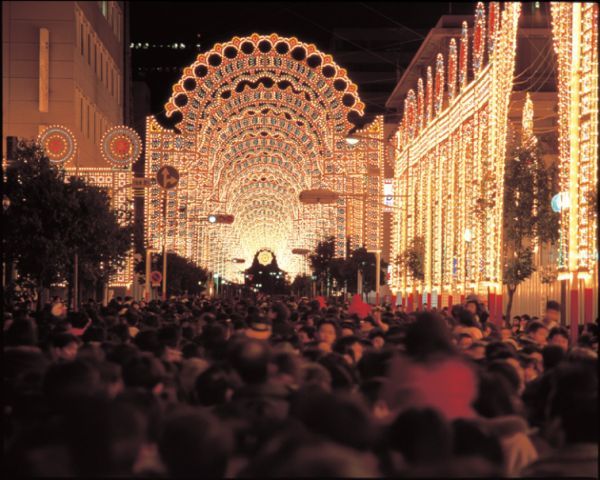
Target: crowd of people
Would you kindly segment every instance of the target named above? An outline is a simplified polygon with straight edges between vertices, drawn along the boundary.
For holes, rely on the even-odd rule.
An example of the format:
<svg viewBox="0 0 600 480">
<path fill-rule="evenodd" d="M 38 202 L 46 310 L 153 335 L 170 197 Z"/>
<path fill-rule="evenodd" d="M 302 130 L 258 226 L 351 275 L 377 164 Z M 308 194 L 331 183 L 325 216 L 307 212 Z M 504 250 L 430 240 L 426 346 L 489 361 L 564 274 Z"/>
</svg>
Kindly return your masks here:
<svg viewBox="0 0 600 480">
<path fill-rule="evenodd" d="M 134 301 L 131 297 L 115 298 L 105 307 L 90 300 L 74 313 L 57 299 L 34 312 L 31 302 L 10 305 L 4 315 L 4 470 L 8 477 L 19 476 L 270 477 L 494 476 L 598 477 L 598 323 L 586 324 L 575 343 L 560 320 L 560 305 L 550 301 L 542 318 L 519 315 L 500 325 L 493 324 L 479 298 L 470 295 L 464 305 L 406 313 L 401 306 L 384 306 L 363 314 L 354 312 L 347 301 L 257 295 L 247 298 L 174 297 L 166 301 Z"/>
</svg>

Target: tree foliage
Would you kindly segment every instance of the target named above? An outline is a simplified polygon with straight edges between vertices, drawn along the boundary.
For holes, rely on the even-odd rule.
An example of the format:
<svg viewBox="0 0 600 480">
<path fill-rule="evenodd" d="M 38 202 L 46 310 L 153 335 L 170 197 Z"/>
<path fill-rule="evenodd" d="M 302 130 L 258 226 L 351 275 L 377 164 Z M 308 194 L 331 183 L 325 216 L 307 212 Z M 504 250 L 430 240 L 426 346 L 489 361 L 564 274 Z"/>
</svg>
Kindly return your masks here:
<svg viewBox="0 0 600 480">
<path fill-rule="evenodd" d="M 537 237 L 539 243 L 555 243 L 559 235 L 559 216 L 551 210 L 551 198 L 558 190 L 558 174 L 556 166 L 545 166 L 542 158 L 544 142 L 529 141 L 512 147 L 509 152 L 505 168 L 503 225 L 504 245 L 504 258 L 503 281 L 507 286 L 509 297 L 506 318 L 510 318 L 513 297 L 518 286 L 536 271 L 532 246 L 532 238 Z"/>
<path fill-rule="evenodd" d="M 3 237 L 4 255 L 7 262 L 14 262 L 20 275 L 32 279 L 39 288 L 49 288 L 53 283 L 72 279 L 74 255 L 78 254 L 81 280 L 93 282 L 106 279 L 123 261 L 131 243 L 131 228 L 119 225 L 116 213 L 110 209 L 109 197 L 104 189 L 86 184 L 82 179 L 69 178 L 66 182 L 63 171 L 51 164 L 40 146 L 30 142 L 19 142 L 15 161 L 6 171 L 5 193 L 10 199 L 10 206 L 4 214 L 5 233 Z"/>
<path fill-rule="evenodd" d="M 167 295 L 180 295 L 185 293 L 192 294 L 199 294 L 204 290 L 208 276 L 207 270 L 199 266 L 187 259 L 175 253 L 167 253 Z M 162 253 L 152 255 L 152 262 L 151 271 L 157 270 L 162 273 L 163 261 Z M 141 281 L 145 282 L 146 261 L 144 257 L 135 267 L 136 272 L 140 274 Z"/>
<path fill-rule="evenodd" d="M 396 265 L 401 269 L 405 269 L 411 277 L 417 280 L 423 281 L 425 276 L 424 273 L 425 251 L 425 242 L 423 236 L 416 236 L 411 241 L 410 245 L 406 250 L 396 257 Z"/>
<path fill-rule="evenodd" d="M 376 266 L 376 255 L 367 251 L 363 246 L 350 251 L 348 246 L 347 258 L 335 257 L 335 242 L 333 237 L 329 237 L 318 243 L 316 248 L 309 258 L 316 277 L 324 283 L 331 279 L 337 284 L 338 288 L 346 288 L 351 292 L 357 292 L 357 281 L 358 271 L 362 270 L 363 285 L 363 289 L 367 291 L 375 290 Z M 382 260 L 380 262 L 381 269 L 380 272 L 380 284 L 384 284 L 386 280 L 385 275 L 387 263 Z"/>
</svg>

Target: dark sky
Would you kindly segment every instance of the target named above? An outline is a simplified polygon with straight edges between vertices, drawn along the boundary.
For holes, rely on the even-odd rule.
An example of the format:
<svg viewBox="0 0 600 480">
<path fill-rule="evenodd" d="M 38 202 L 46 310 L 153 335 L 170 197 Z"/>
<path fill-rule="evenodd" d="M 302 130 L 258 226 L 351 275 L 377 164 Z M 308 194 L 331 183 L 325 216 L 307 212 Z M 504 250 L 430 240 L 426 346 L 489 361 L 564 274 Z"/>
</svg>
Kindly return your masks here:
<svg viewBox="0 0 600 480">
<path fill-rule="evenodd" d="M 228 41 L 234 36 L 245 36 L 256 32 L 262 34 L 278 33 L 282 36 L 295 36 L 301 41 L 315 44 L 322 52 L 329 53 L 334 28 L 397 28 L 402 30 L 404 36 L 401 49 L 412 53 L 416 52 L 426 34 L 435 24 L 440 16 L 451 12 L 455 14 L 473 14 L 476 2 L 463 3 L 449 2 L 248 2 L 130 2 L 131 14 L 131 41 L 155 43 L 179 42 L 188 45 L 201 44 L 201 51 L 208 51 L 215 43 Z M 180 77 L 177 72 L 147 78 L 152 94 L 152 108 L 154 112 L 164 104 L 171 92 L 171 85 Z M 154 63 L 167 65 L 180 64 L 185 67 L 193 61 L 198 51 L 191 48 L 184 52 L 162 50 L 151 52 Z M 134 69 L 135 74 L 136 54 L 140 59 L 140 52 L 133 51 Z M 352 79 L 352 69 L 348 67 L 350 79 Z"/>
</svg>

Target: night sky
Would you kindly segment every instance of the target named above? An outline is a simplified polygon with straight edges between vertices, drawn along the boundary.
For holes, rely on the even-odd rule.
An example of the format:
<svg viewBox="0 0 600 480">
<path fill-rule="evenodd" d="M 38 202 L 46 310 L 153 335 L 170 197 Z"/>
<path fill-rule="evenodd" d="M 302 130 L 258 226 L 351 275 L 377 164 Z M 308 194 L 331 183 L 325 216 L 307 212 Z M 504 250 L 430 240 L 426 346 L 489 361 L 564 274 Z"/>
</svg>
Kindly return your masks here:
<svg viewBox="0 0 600 480">
<path fill-rule="evenodd" d="M 151 51 L 152 62 L 157 65 L 184 67 L 192 63 L 199 51 L 188 47 L 201 43 L 201 51 L 208 51 L 215 43 L 228 41 L 234 36 L 246 36 L 255 32 L 261 34 L 277 33 L 282 36 L 295 36 L 303 42 L 315 44 L 322 52 L 329 53 L 334 28 L 404 28 L 409 42 L 402 42 L 401 49 L 413 53 L 417 51 L 426 34 L 443 14 L 474 14 L 475 3 L 423 2 L 405 3 L 401 2 L 131 2 L 131 42 L 166 43 L 180 42 L 187 45 L 188 49 L 179 52 L 167 49 Z M 145 80 L 150 86 L 152 97 L 152 113 L 158 113 L 170 95 L 172 84 L 178 80 L 180 73 L 170 70 L 159 75 L 147 74 Z M 141 78 L 135 67 L 146 60 L 141 60 L 141 52 L 133 50 L 134 78 Z M 352 80 L 352 69 L 339 62 L 342 67 L 346 67 Z M 360 82 L 356 81 L 360 94 L 361 88 Z M 399 66 L 405 68 L 407 64 Z"/>
</svg>

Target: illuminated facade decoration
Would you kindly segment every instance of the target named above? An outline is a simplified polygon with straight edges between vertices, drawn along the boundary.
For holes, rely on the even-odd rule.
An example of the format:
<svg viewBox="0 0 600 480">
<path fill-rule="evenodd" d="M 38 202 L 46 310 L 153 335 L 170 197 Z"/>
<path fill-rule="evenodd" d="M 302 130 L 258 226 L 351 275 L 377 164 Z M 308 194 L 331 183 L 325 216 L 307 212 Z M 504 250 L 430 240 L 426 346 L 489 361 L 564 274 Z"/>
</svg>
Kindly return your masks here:
<svg viewBox="0 0 600 480">
<path fill-rule="evenodd" d="M 76 140 L 72 132 L 64 126 L 53 125 L 46 128 L 38 137 L 38 142 L 42 147 L 51 163 L 57 165 L 61 165 L 75 158 L 77 151 L 77 145 Z"/>
<path fill-rule="evenodd" d="M 449 47 L 448 64 L 448 97 L 450 101 L 454 100 L 456 95 L 457 81 L 457 48 L 455 39 L 451 39 Z"/>
<path fill-rule="evenodd" d="M 254 34 L 245 38 L 234 37 L 230 42 L 215 45 L 209 52 L 199 54 L 195 62 L 184 70 L 183 76 L 173 87 L 173 94 L 165 107 L 168 116 L 175 116 L 179 132 L 162 128 L 152 116 L 147 119 L 146 150 L 146 176 L 151 177 L 164 163 L 176 167 L 181 173 L 179 187 L 167 193 L 166 226 L 163 218 L 162 191 L 156 186 L 148 190 L 145 215 L 145 236 L 148 247 L 161 248 L 165 237 L 167 248 L 229 279 L 240 279 L 230 258 L 243 258 L 249 263 L 259 250 L 268 249 L 276 256 L 280 267 L 292 275 L 305 270 L 306 257 L 291 254 L 294 248 L 313 248 L 324 236 L 333 235 L 336 241 L 336 255 L 345 255 L 347 236 L 360 245 L 380 241 L 380 217 L 365 215 L 365 208 L 380 200 L 383 145 L 369 138 L 383 139 L 383 120 L 379 119 L 355 134 L 364 140 L 350 146 L 344 139 L 353 125 L 349 119 L 365 112 L 356 87 L 331 57 L 296 39 Z M 334 205 L 306 205 L 299 202 L 299 191 L 323 187 L 343 194 Z M 209 213 L 227 213 L 236 217 L 232 225 L 210 224 L 205 220 Z"/>
<path fill-rule="evenodd" d="M 473 71 L 475 76 L 480 75 L 483 64 L 486 44 L 485 37 L 485 9 L 483 3 L 479 2 L 476 8 L 473 41 Z"/>
<path fill-rule="evenodd" d="M 66 177 L 77 176 L 84 179 L 87 183 L 108 189 L 112 208 L 119 211 L 119 223 L 130 222 L 133 217 L 133 202 L 132 185 L 133 173 L 129 165 L 120 165 L 118 161 L 114 167 L 79 167 L 76 157 L 77 149 L 74 137 L 69 130 L 61 126 L 50 126 L 39 135 L 38 141 L 52 162 L 61 166 L 65 170 Z M 128 256 L 123 267 L 114 274 L 109 281 L 109 287 L 131 287 L 133 279 L 133 249 Z M 123 126 L 119 126 L 107 131 L 126 131 L 129 139 L 134 143 L 137 136 L 137 153 L 139 157 L 139 138 L 135 132 Z M 136 151 L 133 147 L 128 155 L 133 155 Z M 75 164 L 75 166 L 66 166 L 67 161 L 71 165 Z M 131 156 L 131 162 L 135 158 Z"/>
<path fill-rule="evenodd" d="M 128 168 L 139 158 L 141 151 L 141 140 L 139 136 L 133 129 L 123 126 L 115 126 L 106 131 L 101 140 L 101 150 L 103 159 L 115 168 Z"/>
<path fill-rule="evenodd" d="M 467 74 L 468 68 L 468 26 L 466 21 L 463 21 L 460 41 L 459 52 L 458 82 L 459 86 L 459 91 L 462 91 L 466 86 L 468 78 Z"/>
<path fill-rule="evenodd" d="M 421 238 L 425 244 L 424 279 L 412 278 L 411 273 L 398 262 L 392 262 L 391 289 L 404 296 L 415 291 L 438 298 L 442 295 L 465 294 L 470 291 L 481 293 L 489 288 L 499 292 L 502 283 L 501 242 L 503 184 L 506 147 L 508 108 L 515 62 L 516 34 L 521 7 L 520 3 L 505 3 L 494 32 L 493 49 L 484 65 L 485 29 L 485 7 L 480 2 L 477 6 L 475 21 L 476 29 L 472 81 L 467 81 L 468 49 L 466 24 L 463 25 L 458 54 L 458 86 L 454 100 L 449 102 L 443 87 L 443 56 L 438 54 L 436 63 L 435 110 L 422 131 L 411 137 L 406 135 L 408 118 L 406 111 L 396 133 L 399 150 L 395 164 L 395 191 L 406 193 L 408 197 L 395 209 L 392 230 L 392 259 L 396 258 L 410 249 L 416 239 Z M 426 104 L 430 103 L 431 66 L 428 66 Z"/>
<path fill-rule="evenodd" d="M 558 263 L 559 278 L 585 279 L 591 277 L 597 269 L 598 254 L 596 245 L 597 229 L 597 211 L 598 125 L 598 3 L 582 3 L 552 2 L 551 7 L 554 45 L 558 60 L 559 130 L 559 152 L 560 190 L 569 198 L 568 205 L 560 210 L 560 233 Z"/>
</svg>

